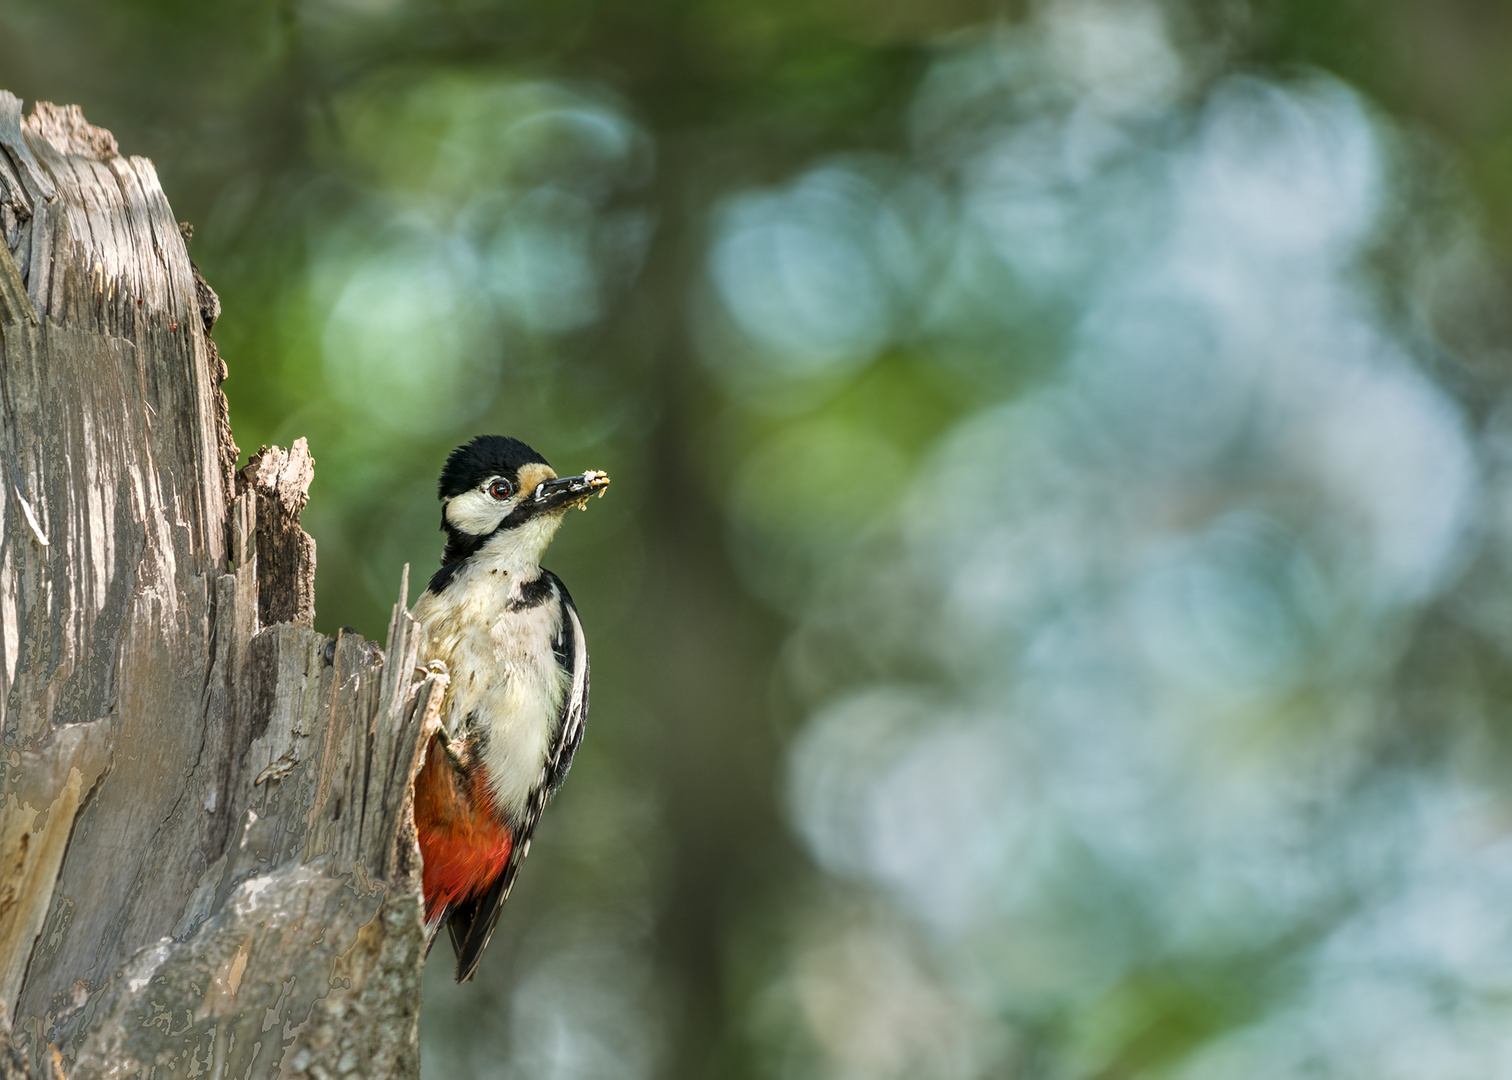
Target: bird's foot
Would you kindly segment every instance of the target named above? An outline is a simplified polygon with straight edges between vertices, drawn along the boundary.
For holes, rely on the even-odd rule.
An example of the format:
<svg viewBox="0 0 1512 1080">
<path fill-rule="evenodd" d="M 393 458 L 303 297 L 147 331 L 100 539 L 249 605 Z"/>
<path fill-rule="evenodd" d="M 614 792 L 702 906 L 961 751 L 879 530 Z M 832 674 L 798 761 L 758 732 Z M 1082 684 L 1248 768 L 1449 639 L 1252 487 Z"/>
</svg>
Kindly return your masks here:
<svg viewBox="0 0 1512 1080">
<path fill-rule="evenodd" d="M 460 770 L 464 769 L 470 756 L 466 742 L 463 738 L 453 738 L 443 728 L 437 735 L 452 765 Z"/>
</svg>

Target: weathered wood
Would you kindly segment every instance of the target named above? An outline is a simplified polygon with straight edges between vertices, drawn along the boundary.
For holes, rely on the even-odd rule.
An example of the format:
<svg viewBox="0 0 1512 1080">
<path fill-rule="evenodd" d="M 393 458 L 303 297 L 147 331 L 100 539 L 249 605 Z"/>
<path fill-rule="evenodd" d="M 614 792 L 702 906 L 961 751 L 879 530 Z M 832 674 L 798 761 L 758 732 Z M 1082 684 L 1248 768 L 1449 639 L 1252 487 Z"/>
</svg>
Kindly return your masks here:
<svg viewBox="0 0 1512 1080">
<path fill-rule="evenodd" d="M 287 452 L 278 447 L 264 446 L 238 475 L 237 491 L 254 490 L 260 495 L 257 504 L 258 563 L 257 568 L 259 613 L 265 623 L 290 622 L 313 626 L 314 613 L 315 541 L 299 526 L 300 515 L 308 499 L 308 489 L 314 474 L 314 464 L 305 439 L 299 438 Z"/>
<path fill-rule="evenodd" d="M 312 628 L 314 544 L 298 525 L 313 467 L 307 447 L 265 448 L 238 478 L 220 382 L 226 371 L 207 335 L 220 304 L 194 268 L 150 161 L 119 156 L 114 139 L 70 110 L 41 104 L 23 121 L 19 100 L 0 91 L 0 486 L 0 753 L 0 1022 L 42 1076 L 56 1047 L 70 1076 L 417 1075 L 417 1025 L 423 938 L 409 788 L 439 704 L 444 675 L 414 679 L 417 637 L 401 591 L 384 651 L 352 634 L 328 640 Z"/>
</svg>

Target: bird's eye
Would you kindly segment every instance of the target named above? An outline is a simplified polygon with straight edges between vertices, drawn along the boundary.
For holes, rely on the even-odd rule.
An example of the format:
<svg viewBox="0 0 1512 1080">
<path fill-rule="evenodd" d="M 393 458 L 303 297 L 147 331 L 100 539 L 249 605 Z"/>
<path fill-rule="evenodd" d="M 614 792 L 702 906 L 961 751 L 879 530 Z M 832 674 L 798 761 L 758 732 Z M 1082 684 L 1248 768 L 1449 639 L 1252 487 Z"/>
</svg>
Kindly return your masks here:
<svg viewBox="0 0 1512 1080">
<path fill-rule="evenodd" d="M 501 478 L 497 478 L 489 482 L 487 489 L 489 495 L 496 500 L 503 501 L 509 498 L 512 493 L 512 486 L 508 480 Z"/>
</svg>

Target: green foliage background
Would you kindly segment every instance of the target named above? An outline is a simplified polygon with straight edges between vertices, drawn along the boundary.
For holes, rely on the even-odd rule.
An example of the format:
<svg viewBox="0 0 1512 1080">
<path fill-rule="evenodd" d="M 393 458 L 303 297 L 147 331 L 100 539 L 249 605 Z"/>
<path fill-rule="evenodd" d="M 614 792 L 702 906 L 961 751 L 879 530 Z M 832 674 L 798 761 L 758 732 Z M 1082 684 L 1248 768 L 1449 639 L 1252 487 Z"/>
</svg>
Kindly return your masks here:
<svg viewBox="0 0 1512 1080">
<path fill-rule="evenodd" d="M 381 637 L 404 562 L 421 581 L 440 555 L 433 481 L 447 449 L 483 430 L 522 436 L 562 470 L 607 469 L 613 490 L 565 525 L 548 562 L 572 586 L 594 649 L 593 713 L 584 752 L 544 825 L 477 984 L 457 989 L 432 969 L 422 1025 L 427 1076 L 780 1077 L 1492 1076 L 1512 1071 L 1509 734 L 1508 259 L 1512 252 L 1512 9 L 1471 0 L 1142 2 L 883 0 L 0 0 L 0 85 L 27 98 L 74 104 L 155 166 L 225 311 L 217 329 L 236 436 L 244 449 L 306 436 L 318 464 L 306 525 L 318 540 L 317 626 Z"/>
</svg>

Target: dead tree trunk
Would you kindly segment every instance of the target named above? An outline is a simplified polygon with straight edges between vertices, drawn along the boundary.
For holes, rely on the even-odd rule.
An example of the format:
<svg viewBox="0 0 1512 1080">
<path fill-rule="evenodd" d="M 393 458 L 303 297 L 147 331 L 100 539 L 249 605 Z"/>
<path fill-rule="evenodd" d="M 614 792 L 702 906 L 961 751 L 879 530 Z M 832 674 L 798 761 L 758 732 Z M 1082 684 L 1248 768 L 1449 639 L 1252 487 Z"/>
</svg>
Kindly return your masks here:
<svg viewBox="0 0 1512 1080">
<path fill-rule="evenodd" d="M 301 439 L 290 452 L 269 448 L 238 475 L 220 382 L 226 372 L 208 335 L 219 304 L 196 272 L 149 160 L 119 156 L 113 136 L 85 123 L 78 109 L 40 105 L 23 121 L 18 99 L 0 91 L 0 501 L 0 1022 L 37 1074 L 83 1077 L 415 1076 L 422 935 L 409 786 L 441 695 L 439 678 L 413 679 L 417 640 L 401 590 L 384 651 L 350 634 L 331 641 L 312 630 L 314 545 L 297 523 L 314 466 Z"/>
</svg>

